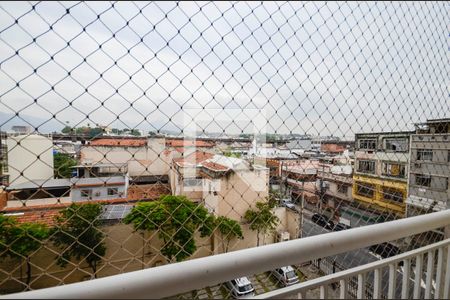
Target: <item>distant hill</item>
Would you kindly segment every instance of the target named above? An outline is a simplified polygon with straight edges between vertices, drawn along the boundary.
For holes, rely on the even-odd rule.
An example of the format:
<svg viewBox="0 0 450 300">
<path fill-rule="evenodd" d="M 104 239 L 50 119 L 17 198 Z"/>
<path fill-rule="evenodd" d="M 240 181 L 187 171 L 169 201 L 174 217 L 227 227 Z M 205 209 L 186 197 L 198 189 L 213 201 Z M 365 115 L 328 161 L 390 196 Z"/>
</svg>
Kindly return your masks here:
<svg viewBox="0 0 450 300">
<path fill-rule="evenodd" d="M 19 114 L 19 116 L 12 114 L 0 112 L 0 131 L 10 131 L 12 126 L 27 125 L 37 129 L 38 132 L 43 133 L 60 132 L 65 124 L 55 119 L 45 119 L 24 114 Z"/>
</svg>

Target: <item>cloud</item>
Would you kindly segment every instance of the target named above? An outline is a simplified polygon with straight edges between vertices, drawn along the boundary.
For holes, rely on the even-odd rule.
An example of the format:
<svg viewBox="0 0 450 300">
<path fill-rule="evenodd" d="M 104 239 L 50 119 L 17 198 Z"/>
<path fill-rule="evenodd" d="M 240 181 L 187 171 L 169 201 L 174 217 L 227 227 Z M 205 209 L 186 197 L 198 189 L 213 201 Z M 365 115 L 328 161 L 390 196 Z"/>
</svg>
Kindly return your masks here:
<svg viewBox="0 0 450 300">
<path fill-rule="evenodd" d="M 447 32 L 445 4 L 416 3 L 263 3 L 229 2 L 169 3 L 98 2 L 62 3 L 42 2 L 35 4 L 8 2 L 0 6 L 0 111 L 7 114 L 18 113 L 40 119 L 53 119 L 59 124 L 77 124 L 96 123 L 151 130 L 179 128 L 184 109 L 198 109 L 198 119 L 210 118 L 210 122 L 203 124 L 210 131 L 244 131 L 252 121 L 251 115 L 238 126 L 229 119 L 216 122 L 225 109 L 262 109 L 267 116 L 269 132 L 332 135 L 351 137 L 357 131 L 393 131 L 411 129 L 412 123 L 445 116 L 450 107 L 447 89 L 449 68 L 446 41 Z M 2 129 L 11 122 L 0 121 Z"/>
</svg>

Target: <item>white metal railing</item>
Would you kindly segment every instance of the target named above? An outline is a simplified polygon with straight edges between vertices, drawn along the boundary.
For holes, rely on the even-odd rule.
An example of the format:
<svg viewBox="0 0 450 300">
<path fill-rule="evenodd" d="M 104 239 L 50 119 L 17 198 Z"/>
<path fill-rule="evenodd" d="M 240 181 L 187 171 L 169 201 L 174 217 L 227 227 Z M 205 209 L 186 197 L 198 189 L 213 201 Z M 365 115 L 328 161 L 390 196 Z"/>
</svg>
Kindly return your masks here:
<svg viewBox="0 0 450 300">
<path fill-rule="evenodd" d="M 349 298 L 349 281 L 353 277 L 358 277 L 357 289 L 356 298 L 361 299 L 373 298 L 379 300 L 382 296 L 382 278 L 381 274 L 383 268 L 389 267 L 387 299 L 396 299 L 396 273 L 399 262 L 403 262 L 403 268 L 401 286 L 401 299 L 410 299 L 412 294 L 414 299 L 424 298 L 429 300 L 433 292 L 435 299 L 449 299 L 450 271 L 450 238 L 442 241 L 389 258 L 381 260 L 311 280 L 288 287 L 272 291 L 255 297 L 257 299 L 266 299 L 273 298 L 277 299 L 293 295 L 299 295 L 300 298 L 305 298 L 307 291 L 319 288 L 320 290 L 321 299 L 327 298 L 329 286 L 334 283 L 339 283 L 340 288 L 339 293 L 340 299 L 345 299 Z M 425 254 L 427 255 L 426 278 L 426 283 L 424 295 L 421 294 L 421 286 L 423 258 Z M 369 272 L 374 272 L 374 279 L 373 290 L 368 291 L 364 283 Z M 436 250 L 438 253 L 436 276 L 433 276 L 434 260 L 433 258 Z M 414 277 L 411 277 L 411 262 L 415 261 Z M 444 255 L 448 256 L 446 266 L 444 266 Z M 410 283 L 413 279 L 414 285 L 413 290 L 410 289 Z M 435 284 L 433 289 L 432 285 L 433 280 Z"/>
<path fill-rule="evenodd" d="M 169 297 L 190 291 L 222 283 L 235 278 L 263 272 L 282 266 L 297 264 L 354 250 L 389 241 L 398 239 L 450 225 L 450 210 L 444 211 L 336 232 L 332 232 L 320 235 L 226 253 L 157 267 L 88 281 L 50 288 L 14 294 L 7 295 L 8 298 L 160 298 Z M 286 295 L 297 292 L 297 290 L 312 288 L 314 284 L 320 287 L 321 296 L 325 298 L 327 293 L 326 284 L 335 280 L 345 280 L 348 276 L 357 275 L 359 286 L 364 286 L 365 274 L 366 270 L 374 270 L 375 276 L 374 296 L 379 295 L 381 288 L 380 268 L 388 265 L 391 270 L 392 279 L 395 275 L 395 266 L 398 261 L 409 260 L 414 257 L 421 257 L 426 252 L 428 256 L 427 274 L 433 274 L 433 259 L 431 253 L 437 249 L 438 253 L 437 272 L 441 278 L 445 272 L 445 280 L 436 280 L 436 284 L 432 285 L 432 276 L 427 276 L 426 285 L 428 291 L 424 296 L 431 296 L 431 289 L 443 290 L 443 294 L 448 296 L 450 269 L 447 249 L 447 262 L 444 268 L 444 247 L 448 246 L 449 239 L 426 247 L 375 263 L 345 271 L 347 274 L 336 274 L 327 276 L 294 286 L 279 290 L 277 295 L 268 294 L 257 296 L 266 298 Z M 415 266 L 420 270 L 423 264 L 420 258 Z M 388 294 L 392 297 L 394 288 L 391 283 Z M 362 290 L 357 295 L 360 299 L 364 296 Z M 345 287 L 341 291 L 345 297 Z M 346 286 L 344 281 L 341 286 Z"/>
</svg>

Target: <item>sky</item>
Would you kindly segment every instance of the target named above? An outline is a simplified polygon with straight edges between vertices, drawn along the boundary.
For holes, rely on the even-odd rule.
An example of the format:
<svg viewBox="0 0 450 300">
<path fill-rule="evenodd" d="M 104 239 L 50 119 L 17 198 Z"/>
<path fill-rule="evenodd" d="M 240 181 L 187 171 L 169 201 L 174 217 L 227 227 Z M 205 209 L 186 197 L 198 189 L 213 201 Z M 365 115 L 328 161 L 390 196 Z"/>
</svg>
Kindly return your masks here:
<svg viewBox="0 0 450 300">
<path fill-rule="evenodd" d="M 136 128 L 148 131 L 193 129 L 234 134 L 245 132 L 293 133 L 344 137 L 351 138 L 358 132 L 412 130 L 413 124 L 431 118 L 450 117 L 449 85 L 448 4 L 423 2 L 396 3 L 374 2 L 333 3 L 309 2 L 108 2 L 2 2 L 0 6 L 0 130 L 7 130 L 20 123 L 29 124 L 43 132 L 59 130 L 65 125 L 76 126 L 100 124 L 120 128 Z"/>
</svg>

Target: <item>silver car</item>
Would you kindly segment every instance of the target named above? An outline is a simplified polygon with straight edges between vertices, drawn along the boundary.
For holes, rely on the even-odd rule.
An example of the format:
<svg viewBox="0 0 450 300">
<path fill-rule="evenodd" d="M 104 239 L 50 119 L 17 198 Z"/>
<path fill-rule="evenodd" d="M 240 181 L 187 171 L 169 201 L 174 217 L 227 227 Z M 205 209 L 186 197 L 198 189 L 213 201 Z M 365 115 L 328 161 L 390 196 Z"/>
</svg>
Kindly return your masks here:
<svg viewBox="0 0 450 300">
<path fill-rule="evenodd" d="M 298 277 L 293 267 L 291 266 L 285 266 L 271 271 L 271 272 L 278 280 L 283 286 L 287 286 L 295 284 L 300 282 Z"/>
<path fill-rule="evenodd" d="M 226 282 L 226 287 L 230 290 L 231 294 L 232 297 L 236 299 L 242 299 L 254 297 L 255 295 L 254 289 L 251 283 L 247 277 L 242 277 L 240 278 L 234 279 L 230 281 Z"/>
</svg>

